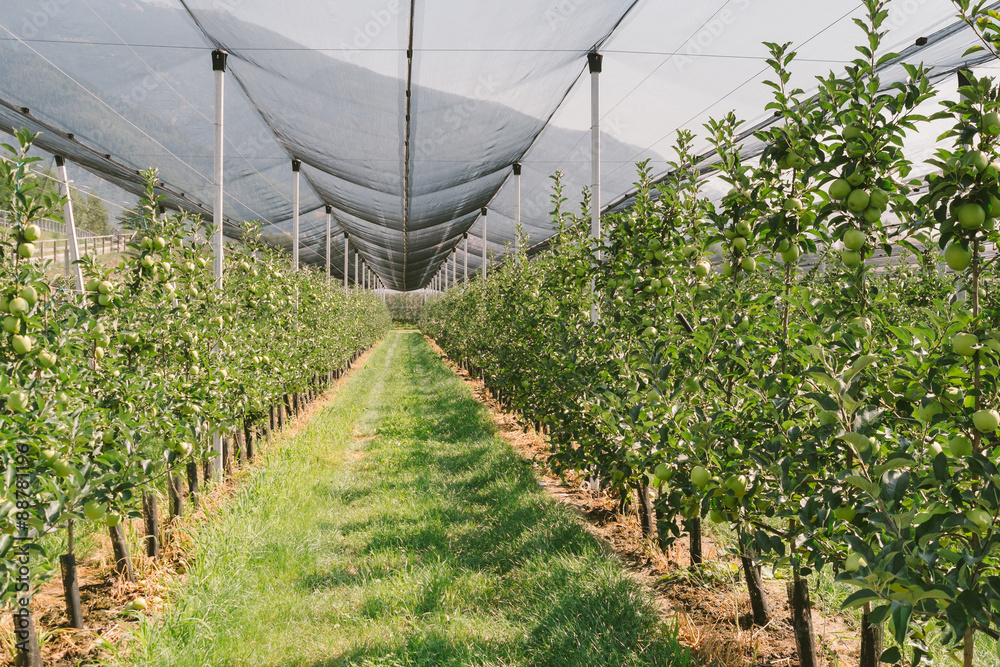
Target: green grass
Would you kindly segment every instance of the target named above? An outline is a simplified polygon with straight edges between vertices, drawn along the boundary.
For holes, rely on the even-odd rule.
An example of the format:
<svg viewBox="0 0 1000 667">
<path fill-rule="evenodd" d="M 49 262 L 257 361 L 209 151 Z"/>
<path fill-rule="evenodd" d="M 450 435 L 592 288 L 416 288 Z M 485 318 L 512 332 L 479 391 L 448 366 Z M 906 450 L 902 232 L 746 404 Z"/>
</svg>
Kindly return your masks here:
<svg viewBox="0 0 1000 667">
<path fill-rule="evenodd" d="M 618 562 L 563 508 L 542 493 L 528 466 L 497 438 L 487 414 L 417 333 L 393 332 L 320 415 L 298 434 L 274 449 L 260 471 L 248 480 L 222 514 L 198 530 L 196 562 L 164 618 L 140 625 L 128 664 L 164 667 L 226 665 L 309 667 L 357 666 L 532 665 L 688 665 L 689 659 L 636 585 L 622 571 Z"/>
</svg>

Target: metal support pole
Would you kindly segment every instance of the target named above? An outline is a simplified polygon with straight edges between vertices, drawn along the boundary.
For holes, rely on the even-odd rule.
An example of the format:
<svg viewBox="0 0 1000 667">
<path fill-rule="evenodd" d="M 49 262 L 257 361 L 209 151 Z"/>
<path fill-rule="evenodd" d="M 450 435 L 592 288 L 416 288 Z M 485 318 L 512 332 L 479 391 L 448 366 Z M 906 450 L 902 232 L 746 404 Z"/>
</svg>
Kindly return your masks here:
<svg viewBox="0 0 1000 667">
<path fill-rule="evenodd" d="M 482 262 L 482 275 L 484 282 L 487 277 L 487 208 L 483 207 L 481 211 L 483 222 L 483 234 L 482 241 L 483 239 Z"/>
<path fill-rule="evenodd" d="M 356 288 L 359 284 L 359 258 L 357 250 L 355 250 L 354 253 L 355 260 L 354 265 L 354 282 Z"/>
<path fill-rule="evenodd" d="M 326 219 L 326 271 L 328 282 L 332 282 L 331 263 L 331 252 L 332 248 L 331 237 L 332 213 L 332 207 L 328 205 L 325 207 Z"/>
<path fill-rule="evenodd" d="M 463 282 L 468 282 L 468 254 L 469 250 L 468 245 L 468 231 L 464 235 L 464 247 L 463 260 L 464 264 L 463 277 Z"/>
<path fill-rule="evenodd" d="M 344 287 L 346 291 L 349 286 L 349 239 L 345 231 L 344 248 Z"/>
<path fill-rule="evenodd" d="M 598 53 L 589 53 L 588 58 L 589 67 L 591 74 L 592 102 L 591 106 L 592 116 L 591 141 L 592 147 L 591 209 L 591 235 L 595 238 L 601 238 L 601 224 L 600 220 L 601 200 L 600 126 L 600 104 L 599 79 L 602 66 L 602 55 Z"/>
<path fill-rule="evenodd" d="M 293 177 L 294 181 L 293 194 L 293 271 L 298 271 L 299 267 L 299 220 L 300 198 L 300 171 L 301 161 L 293 158 L 292 163 Z"/>
<path fill-rule="evenodd" d="M 519 253 L 520 249 L 521 204 L 521 163 L 514 163 L 513 168 L 515 195 L 515 237 L 514 246 L 515 254 Z"/>
<path fill-rule="evenodd" d="M 601 252 L 600 247 L 602 236 L 600 215 L 601 211 L 601 169 L 600 146 L 600 95 L 599 80 L 602 67 L 602 55 L 592 51 L 588 56 L 588 62 L 591 78 L 592 98 L 591 102 L 592 122 L 591 134 L 592 154 L 591 203 L 591 236 L 598 241 L 598 249 L 595 254 L 595 262 L 601 262 Z M 599 319 L 599 315 L 595 299 L 591 309 L 591 319 L 595 322 Z M 592 293 L 594 287 L 592 281 L 591 288 Z"/>
<path fill-rule="evenodd" d="M 213 267 L 216 289 L 222 290 L 223 284 L 224 250 L 223 234 L 224 204 L 224 90 L 227 52 L 220 50 L 212 50 L 212 65 L 215 77 L 214 164 L 214 184 L 213 220 L 214 234 L 213 240 L 214 254 Z"/>
<path fill-rule="evenodd" d="M 218 49 L 211 52 L 212 66 L 215 76 L 214 168 L 213 237 L 214 257 L 213 268 L 216 290 L 223 290 L 224 251 L 223 221 L 224 217 L 224 89 L 227 52 Z M 217 480 L 221 479 L 223 472 L 223 449 L 221 433 L 217 430 L 213 432 L 213 477 Z"/>
<path fill-rule="evenodd" d="M 62 189 L 62 195 L 67 199 L 64 208 L 64 223 L 67 234 L 67 238 L 71 267 L 77 292 L 82 294 L 84 289 L 81 266 L 77 263 L 80 257 L 70 185 L 64 159 L 57 155 L 55 160 Z"/>
</svg>

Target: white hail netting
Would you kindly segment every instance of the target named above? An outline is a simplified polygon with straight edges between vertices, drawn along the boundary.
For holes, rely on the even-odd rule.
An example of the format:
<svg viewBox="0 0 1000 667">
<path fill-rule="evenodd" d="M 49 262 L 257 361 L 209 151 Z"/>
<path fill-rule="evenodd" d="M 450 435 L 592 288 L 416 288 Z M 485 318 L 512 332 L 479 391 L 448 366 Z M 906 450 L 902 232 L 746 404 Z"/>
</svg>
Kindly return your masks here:
<svg viewBox="0 0 1000 667">
<path fill-rule="evenodd" d="M 585 54 L 597 47 L 602 53 L 602 206 L 627 206 L 638 160 L 650 159 L 655 174 L 664 174 L 677 127 L 699 131 L 706 119 L 734 110 L 751 125 L 768 120 L 762 110 L 769 98 L 763 41 L 793 42 L 798 52 L 792 83 L 811 91 L 816 77 L 845 66 L 861 33 L 850 19 L 864 15 L 860 3 L 792 0 L 713 0 L 695 4 L 661 0 L 508 0 L 502 3 L 460 0 L 102 0 L 6 0 L 0 4 L 0 125 L 43 131 L 39 145 L 135 192 L 140 168 L 158 167 L 169 205 L 210 215 L 212 198 L 214 81 L 209 52 L 216 47 L 229 51 L 225 112 L 225 207 L 228 235 L 238 235 L 239 220 L 260 220 L 274 241 L 289 247 L 292 212 L 292 157 L 302 160 L 301 261 L 322 265 L 325 259 L 325 204 L 334 210 L 333 272 L 342 275 L 344 236 L 391 289 L 424 287 L 457 247 L 461 266 L 464 234 L 469 232 L 469 272 L 480 269 L 482 250 L 481 208 L 488 207 L 487 249 L 499 256 L 514 239 L 515 197 L 511 166 L 522 162 L 522 224 L 532 246 L 550 236 L 551 173 L 561 170 L 572 207 L 590 178 L 590 81 Z M 944 76 L 965 63 L 961 55 L 975 37 L 958 22 L 950 0 L 895 0 L 890 6 L 888 47 L 934 67 L 944 91 L 956 85 Z M 911 141 L 914 155 L 927 155 L 937 133 L 923 131 Z M 883 72 L 886 83 L 906 74 L 892 65 Z"/>
</svg>

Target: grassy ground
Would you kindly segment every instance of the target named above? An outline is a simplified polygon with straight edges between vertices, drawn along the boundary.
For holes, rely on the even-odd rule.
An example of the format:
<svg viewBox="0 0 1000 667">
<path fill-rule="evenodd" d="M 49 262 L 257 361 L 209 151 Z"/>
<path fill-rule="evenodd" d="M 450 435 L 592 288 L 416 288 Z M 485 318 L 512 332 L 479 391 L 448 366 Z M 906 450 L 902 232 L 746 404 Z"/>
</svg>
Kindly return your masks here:
<svg viewBox="0 0 1000 667">
<path fill-rule="evenodd" d="M 217 519 L 197 533 L 198 555 L 167 616 L 140 625 L 128 664 L 170 666 L 246 665 L 287 667 L 497 665 L 685 665 L 689 661 L 643 596 L 617 564 L 568 512 L 542 494 L 528 467 L 495 435 L 487 414 L 417 333 L 393 332 L 349 382 L 336 399 L 296 436 L 273 451 L 267 463 Z"/>
</svg>

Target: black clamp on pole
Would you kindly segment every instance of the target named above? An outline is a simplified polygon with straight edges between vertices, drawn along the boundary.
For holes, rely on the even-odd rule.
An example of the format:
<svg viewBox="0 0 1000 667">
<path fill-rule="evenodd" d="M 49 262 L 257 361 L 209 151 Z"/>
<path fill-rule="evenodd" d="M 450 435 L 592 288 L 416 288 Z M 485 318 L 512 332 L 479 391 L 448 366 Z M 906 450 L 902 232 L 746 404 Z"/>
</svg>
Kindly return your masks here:
<svg viewBox="0 0 1000 667">
<path fill-rule="evenodd" d="M 521 175 L 521 171 L 522 167 L 521 163 L 517 162 L 512 165 L 514 175 Z"/>
<path fill-rule="evenodd" d="M 294 158 L 292 160 L 292 171 L 295 172 L 300 172 L 301 160 Z"/>
<path fill-rule="evenodd" d="M 227 58 L 228 54 L 225 50 L 217 49 L 212 51 L 211 55 L 212 57 L 212 65 L 213 71 L 220 71 L 225 72 L 227 67 Z"/>
<path fill-rule="evenodd" d="M 595 51 L 588 53 L 588 64 L 590 73 L 600 73 L 602 70 L 603 55 Z"/>
</svg>

